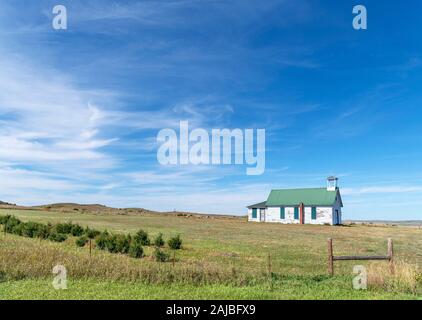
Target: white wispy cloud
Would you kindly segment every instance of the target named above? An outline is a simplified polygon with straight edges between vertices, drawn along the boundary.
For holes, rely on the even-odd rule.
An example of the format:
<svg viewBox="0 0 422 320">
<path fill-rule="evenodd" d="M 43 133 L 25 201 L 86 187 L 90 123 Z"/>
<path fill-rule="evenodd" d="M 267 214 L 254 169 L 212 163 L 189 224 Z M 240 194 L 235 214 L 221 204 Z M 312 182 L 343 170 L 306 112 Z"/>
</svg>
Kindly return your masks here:
<svg viewBox="0 0 422 320">
<path fill-rule="evenodd" d="M 384 186 L 375 186 L 355 188 L 346 188 L 342 189 L 342 194 L 347 195 L 354 195 L 375 194 L 380 194 L 403 193 L 418 193 L 422 192 L 422 186 L 388 186 L 382 185 Z"/>
<path fill-rule="evenodd" d="M 97 111 L 90 108 L 88 102 L 91 96 L 57 79 L 44 78 L 41 73 L 34 70 L 28 70 L 5 59 L 1 59 L 0 68 L 13 68 L 13 72 L 3 73 L 0 77 L 0 116 L 2 123 L 0 130 L 0 143 L 2 147 L 0 151 L 0 160 L 14 162 L 37 162 L 85 160 L 90 161 L 94 160 L 99 161 L 108 157 L 98 149 L 113 142 L 116 138 L 104 139 L 96 137 L 100 131 L 101 121 L 94 116 Z"/>
<path fill-rule="evenodd" d="M 149 203 L 146 193 L 156 200 L 155 194 L 165 189 L 171 194 L 183 192 L 190 193 L 193 188 L 204 188 L 222 175 L 216 173 L 215 168 L 192 167 L 178 168 L 155 168 L 148 170 L 133 172 L 120 163 L 119 155 L 104 150 L 108 147 L 120 147 L 126 152 L 125 157 L 131 156 L 131 152 L 138 156 L 143 152 L 154 154 L 156 145 L 154 131 L 164 128 L 177 128 L 181 120 L 188 120 L 192 126 L 207 126 L 223 120 L 227 116 L 233 113 L 233 108 L 227 104 L 217 108 L 206 100 L 192 99 L 172 106 L 154 110 L 141 110 L 131 111 L 113 107 L 118 95 L 114 92 L 107 92 L 93 88 L 80 89 L 69 76 L 47 66 L 28 63 L 25 59 L 14 58 L 3 54 L 0 60 L 0 70 L 5 71 L 0 74 L 0 135 L 0 164 L 1 186 L 8 189 L 1 195 L 11 201 L 26 204 L 36 204 L 56 201 L 97 202 L 125 206 L 125 202 L 145 207 Z M 152 136 L 122 141 L 120 135 L 153 129 Z M 110 170 L 121 170 L 111 175 Z M 162 209 L 167 207 L 163 204 Z"/>
</svg>

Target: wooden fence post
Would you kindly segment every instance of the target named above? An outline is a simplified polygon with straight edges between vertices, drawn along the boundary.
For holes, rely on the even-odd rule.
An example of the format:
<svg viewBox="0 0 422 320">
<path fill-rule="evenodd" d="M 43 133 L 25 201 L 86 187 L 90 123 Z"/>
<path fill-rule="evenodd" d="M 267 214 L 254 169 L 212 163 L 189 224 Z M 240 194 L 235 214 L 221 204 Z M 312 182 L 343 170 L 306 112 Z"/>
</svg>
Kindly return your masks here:
<svg viewBox="0 0 422 320">
<path fill-rule="evenodd" d="M 394 252 L 393 241 L 390 237 L 388 240 L 388 254 L 390 266 L 390 270 L 393 275 L 395 271 L 394 268 Z"/>
<path fill-rule="evenodd" d="M 173 250 L 173 262 L 172 260 L 173 264 L 172 262 L 173 268 L 175 266 L 176 256 L 176 250 Z"/>
<path fill-rule="evenodd" d="M 333 251 L 332 238 L 329 238 L 328 241 L 328 272 L 330 276 L 333 276 L 334 274 L 333 255 Z"/>
<path fill-rule="evenodd" d="M 268 254 L 268 277 L 270 289 L 272 292 L 273 288 L 272 273 L 271 254 L 270 251 Z"/>
<path fill-rule="evenodd" d="M 271 262 L 271 255 L 272 254 L 268 253 L 268 272 L 271 277 L 272 270 L 270 269 L 272 269 Z"/>
</svg>

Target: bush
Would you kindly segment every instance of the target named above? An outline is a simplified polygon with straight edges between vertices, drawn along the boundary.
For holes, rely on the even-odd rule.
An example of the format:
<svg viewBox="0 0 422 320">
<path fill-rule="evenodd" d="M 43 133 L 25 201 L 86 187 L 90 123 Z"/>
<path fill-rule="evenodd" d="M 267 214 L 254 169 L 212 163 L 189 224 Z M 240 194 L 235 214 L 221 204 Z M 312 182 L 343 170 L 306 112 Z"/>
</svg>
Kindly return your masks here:
<svg viewBox="0 0 422 320">
<path fill-rule="evenodd" d="M 7 222 L 12 216 L 11 215 L 8 215 L 4 216 L 0 216 L 0 223 L 1 225 L 5 225 Z"/>
<path fill-rule="evenodd" d="M 85 230 L 85 234 L 86 234 L 88 238 L 93 239 L 100 235 L 102 233 L 99 231 L 94 229 L 90 229 L 88 226 Z"/>
<path fill-rule="evenodd" d="M 109 236 L 106 241 L 106 246 L 107 250 L 111 253 L 117 253 L 117 237 L 114 235 L 110 236 Z"/>
<path fill-rule="evenodd" d="M 176 250 L 181 249 L 182 245 L 182 238 L 181 240 L 180 235 L 176 235 L 168 240 L 168 244 L 171 249 Z"/>
<path fill-rule="evenodd" d="M 73 226 L 72 223 L 60 223 L 55 226 L 55 228 L 56 232 L 60 234 L 71 234 L 72 226 Z"/>
<path fill-rule="evenodd" d="M 103 231 L 96 239 L 96 245 L 100 250 L 104 250 L 107 249 L 107 243 L 109 239 L 110 236 L 107 231 Z"/>
<path fill-rule="evenodd" d="M 135 241 L 142 245 L 148 246 L 149 244 L 150 246 L 150 240 L 148 234 L 148 233 L 143 230 L 140 230 L 135 234 L 134 239 Z"/>
<path fill-rule="evenodd" d="M 163 247 L 165 243 L 163 239 L 163 237 L 162 233 L 160 233 L 155 237 L 154 241 L 154 245 L 157 247 Z"/>
<path fill-rule="evenodd" d="M 13 216 L 0 216 L 1 223 L 5 225 L 6 232 L 14 234 L 31 238 L 37 237 L 42 239 L 46 239 L 49 235 L 50 231 L 50 225 L 45 225 L 40 223 L 32 222 L 25 222 L 27 223 L 22 222 L 18 219 Z"/>
<path fill-rule="evenodd" d="M 131 239 L 131 238 L 132 237 L 120 234 L 115 236 L 115 240 L 116 246 L 115 248 L 116 252 L 124 254 L 128 253 L 130 245 Z"/>
<path fill-rule="evenodd" d="M 75 242 L 78 247 L 84 247 L 88 241 L 88 238 L 86 236 L 82 236 L 78 238 Z"/>
<path fill-rule="evenodd" d="M 19 230 L 18 226 L 22 223 L 20 220 L 12 216 L 7 221 L 5 225 L 6 232 L 11 233 L 19 232 L 22 230 Z M 20 233 L 15 233 L 18 234 Z"/>
<path fill-rule="evenodd" d="M 143 248 L 139 242 L 132 242 L 130 246 L 129 251 L 128 253 L 130 257 L 135 258 L 142 258 L 144 254 Z"/>
<path fill-rule="evenodd" d="M 72 236 L 76 236 L 79 237 L 83 235 L 84 231 L 84 230 L 80 225 L 76 224 L 73 224 L 71 228 L 71 232 Z"/>
<path fill-rule="evenodd" d="M 54 231 L 55 232 L 51 232 L 48 238 L 50 241 L 59 242 L 64 242 L 67 238 L 67 236 L 65 234 L 61 234 Z"/>
<path fill-rule="evenodd" d="M 50 229 L 48 225 L 39 225 L 38 229 L 35 231 L 34 236 L 35 237 L 42 239 L 47 239 L 49 237 L 50 233 Z"/>
<path fill-rule="evenodd" d="M 12 229 L 12 233 L 16 235 L 22 236 L 23 234 L 24 227 L 24 223 L 22 223 L 15 225 Z"/>
<path fill-rule="evenodd" d="M 153 254 L 154 257 L 157 262 L 165 262 L 169 260 L 169 254 L 166 253 L 160 249 L 161 248 L 156 247 Z"/>
<path fill-rule="evenodd" d="M 27 237 L 32 238 L 36 236 L 38 232 L 38 230 L 42 228 L 44 225 L 38 223 L 32 222 L 28 222 L 26 223 L 22 223 L 21 226 L 21 235 Z"/>
</svg>

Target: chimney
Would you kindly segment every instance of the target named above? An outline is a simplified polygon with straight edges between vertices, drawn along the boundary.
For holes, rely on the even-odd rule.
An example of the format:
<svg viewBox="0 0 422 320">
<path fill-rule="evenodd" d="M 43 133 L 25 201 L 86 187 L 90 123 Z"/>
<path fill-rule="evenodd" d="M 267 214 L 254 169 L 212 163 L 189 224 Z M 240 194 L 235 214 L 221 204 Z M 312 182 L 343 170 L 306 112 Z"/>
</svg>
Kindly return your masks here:
<svg viewBox="0 0 422 320">
<path fill-rule="evenodd" d="M 327 178 L 327 191 L 336 191 L 338 187 L 338 178 L 333 176 L 331 176 Z"/>
</svg>

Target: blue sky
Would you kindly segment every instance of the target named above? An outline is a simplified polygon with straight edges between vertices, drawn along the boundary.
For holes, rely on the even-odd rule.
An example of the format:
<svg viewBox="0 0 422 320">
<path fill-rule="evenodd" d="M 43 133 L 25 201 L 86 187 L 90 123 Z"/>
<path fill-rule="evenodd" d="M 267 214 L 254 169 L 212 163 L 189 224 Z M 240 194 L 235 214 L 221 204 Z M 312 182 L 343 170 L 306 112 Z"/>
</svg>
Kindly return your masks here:
<svg viewBox="0 0 422 320">
<path fill-rule="evenodd" d="M 420 1 L 342 1 L 293 0 L 241 1 L 174 0 L 170 1 L 44 1 L 2 0 L 0 9 L 0 200 L 27 205 L 56 202 L 100 203 L 120 207 L 142 207 L 160 210 L 182 210 L 215 213 L 245 214 L 245 205 L 264 200 L 271 188 L 306 187 L 324 186 L 327 175 L 336 175 L 340 178 L 346 219 L 422 219 L 422 213 L 422 137 L 422 53 L 420 13 L 422 8 Z M 177 127 L 180 120 L 188 120 L 192 127 L 211 128 L 266 128 L 266 172 L 260 176 L 246 176 L 244 166 L 161 166 L 156 160 L 157 146 L 155 138 L 160 129 Z M 368 31 L 357 31 L 352 28 L 352 7 L 362 3 L 368 8 Z M 51 26 L 53 5 L 64 4 L 68 11 L 68 30 L 54 31 Z"/>
</svg>

